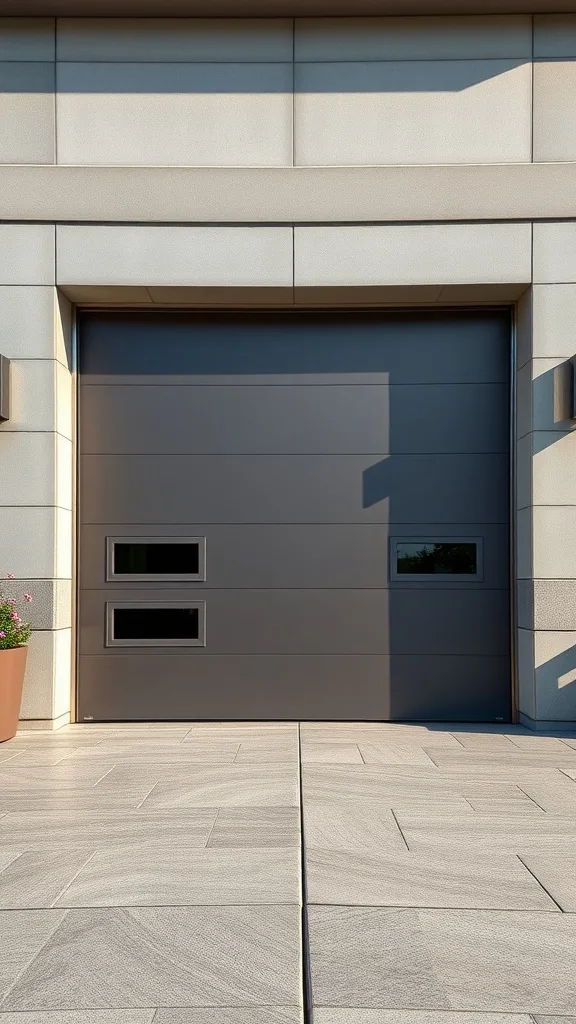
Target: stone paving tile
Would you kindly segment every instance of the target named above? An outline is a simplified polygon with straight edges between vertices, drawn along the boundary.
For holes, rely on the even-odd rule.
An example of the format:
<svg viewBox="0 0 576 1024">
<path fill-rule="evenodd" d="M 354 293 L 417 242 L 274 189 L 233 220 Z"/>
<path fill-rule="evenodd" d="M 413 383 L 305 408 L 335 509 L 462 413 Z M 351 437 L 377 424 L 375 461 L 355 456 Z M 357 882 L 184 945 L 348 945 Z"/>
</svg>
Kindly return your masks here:
<svg viewBox="0 0 576 1024">
<path fill-rule="evenodd" d="M 264 847 L 300 847 L 300 815 L 298 807 L 283 807 L 220 807 L 208 841 L 208 847 L 236 848 L 249 847 L 253 848 Z"/>
<path fill-rule="evenodd" d="M 0 909 L 19 909 L 50 908 L 59 896 L 89 859 L 91 855 L 89 851 L 56 847 L 55 849 L 26 851 L 11 862 L 0 874 Z"/>
<path fill-rule="evenodd" d="M 118 812 L 122 810 L 135 810 L 140 806 L 150 791 L 151 785 L 115 792 L 86 787 L 71 790 L 52 787 L 37 790 L 33 784 L 25 787 L 13 787 L 4 791 L 0 780 L 0 812 L 62 812 L 65 816 L 67 812 L 78 810 Z"/>
<path fill-rule="evenodd" d="M 510 754 L 499 751 L 491 751 L 473 752 L 464 750 L 460 752 L 452 751 L 436 750 L 429 753 L 437 767 L 443 767 L 468 766 L 472 768 L 480 766 L 509 767 L 519 768 L 526 767 L 535 768 L 540 765 L 544 766 L 576 768 L 576 750 L 563 743 L 558 749 L 550 750 L 537 750 L 525 751 L 513 748 Z"/>
<path fill-rule="evenodd" d="M 402 746 L 398 743 L 374 742 L 365 742 L 360 740 L 358 745 L 364 762 L 368 764 L 399 764 L 433 766 L 434 763 L 425 748 L 418 747 Z"/>
<path fill-rule="evenodd" d="M 307 741 L 302 743 L 302 763 L 354 763 L 363 764 L 364 762 L 358 745 L 353 743 L 339 742 L 323 742 Z"/>
<path fill-rule="evenodd" d="M 205 846 L 217 815 L 217 808 L 199 807 L 175 814 L 163 811 L 152 811 L 148 813 L 137 811 L 130 812 L 121 807 L 117 812 L 84 810 L 76 811 L 34 812 L 28 813 L 10 812 L 0 819 L 0 844 L 23 845 L 35 848 L 49 846 L 64 846 L 93 849 L 97 845 L 122 843 L 127 844 L 167 841 L 184 841 L 189 845 Z"/>
<path fill-rule="evenodd" d="M 155 1008 L 132 1010 L 128 1009 L 71 1011 L 67 1010 L 28 1012 L 0 1012 L 0 1024 L 151 1024 L 156 1012 Z"/>
<path fill-rule="evenodd" d="M 397 816 L 399 825 L 410 849 L 416 851 L 444 848 L 448 856 L 456 848 L 498 850 L 505 852 L 520 853 L 532 850 L 548 850 L 556 848 L 576 851 L 576 818 L 534 814 L 522 815 L 498 815 L 480 814 L 464 817 L 434 817 L 421 813 L 399 810 Z"/>
<path fill-rule="evenodd" d="M 533 1018 L 527 1014 L 462 1013 L 449 1011 L 413 1010 L 392 1010 L 349 1008 L 330 1008 L 318 1007 L 314 1014 L 314 1024 L 533 1024 Z M 540 1018 L 550 1024 L 554 1020 L 560 1024 L 568 1018 Z"/>
<path fill-rule="evenodd" d="M 67 763 L 96 765 L 105 764 L 138 766 L 172 765 L 181 770 L 187 766 L 196 763 L 232 764 L 238 750 L 238 744 L 186 744 L 180 743 L 172 745 L 158 744 L 148 744 L 144 742 L 140 745 L 127 743 L 78 748 L 73 751 L 60 753 L 58 763 L 63 764 Z M 25 751 L 21 759 L 33 757 Z"/>
<path fill-rule="evenodd" d="M 0 1002 L 27 966 L 40 951 L 64 918 L 64 911 L 40 910 L 0 912 Z"/>
<path fill-rule="evenodd" d="M 576 845 L 571 854 L 557 854 L 549 853 L 543 850 L 537 853 L 526 853 L 522 858 L 525 865 L 535 876 L 543 887 L 565 912 L 576 913 Z"/>
<path fill-rule="evenodd" d="M 576 973 L 574 969 L 574 950 L 576 946 L 576 916 L 562 914 L 479 911 L 418 911 L 420 925 L 434 960 L 437 972 L 452 1009 L 467 1010 L 569 1014 L 576 1005 Z"/>
<path fill-rule="evenodd" d="M 299 802 L 296 767 L 288 765 L 235 765 L 196 766 L 174 783 L 161 781 L 153 789 L 142 805 L 142 810 L 176 810 L 188 807 L 255 806 L 296 806 Z"/>
<path fill-rule="evenodd" d="M 140 907 L 65 911 L 60 924 L 13 986 L 2 1004 L 2 1009 L 26 1010 L 164 1006 L 210 1006 L 299 1005 L 299 909 L 294 906 L 254 907 Z M 4 927 L 4 919 L 13 912 L 0 912 L 0 935 Z M 62 911 L 44 911 L 49 915 L 61 916 Z"/>
<path fill-rule="evenodd" d="M 568 1013 L 576 1004 L 576 974 L 574 970 L 574 944 L 576 940 L 576 917 L 549 913 L 448 910 L 403 910 L 384 908 L 334 907 L 311 906 L 309 910 L 312 985 L 315 1005 L 371 1007 L 387 1009 L 403 1008 L 473 1010 L 507 1013 Z"/>
<path fill-rule="evenodd" d="M 311 906 L 308 911 L 312 993 L 315 1006 L 343 1006 L 398 1008 L 451 1008 L 445 987 L 439 976 L 428 944 L 421 928 L 418 911 L 382 908 Z"/>
<path fill-rule="evenodd" d="M 308 847 L 306 856 L 308 903 L 423 908 L 444 908 L 558 911 L 554 903 L 546 894 L 539 883 L 514 855 L 498 855 L 490 856 L 474 854 L 446 856 L 444 852 L 417 854 L 404 850 L 393 852 L 357 850 L 316 849 Z"/>
<path fill-rule="evenodd" d="M 504 797 L 482 798 L 472 797 L 468 798 L 470 804 L 473 810 L 483 814 L 491 814 L 502 815 L 517 814 L 524 815 L 533 813 L 540 814 L 545 813 L 544 809 L 524 794 L 519 793 L 517 798 Z"/>
<path fill-rule="evenodd" d="M 405 843 L 391 810 L 385 809 L 367 809 L 361 806 L 352 807 L 335 804 L 324 804 L 308 801 L 304 806 L 304 828 L 305 840 L 307 848 L 368 849 L 405 849 Z"/>
<path fill-rule="evenodd" d="M 55 905 L 59 907 L 96 907 L 255 904 L 298 904 L 300 899 L 299 851 L 295 849 L 202 849 L 156 843 L 146 848 L 133 849 L 128 858 L 124 849 L 97 850 L 75 875 L 63 892 L 61 887 Z M 0 901 L 2 897 L 2 875 L 0 875 Z"/>
<path fill-rule="evenodd" d="M 189 1010 L 183 1009 L 159 1009 L 154 1020 L 154 1024 L 302 1024 L 303 1020 L 302 1008 L 295 1007 L 273 1007 L 246 1009 L 221 1008 L 217 1009 L 205 1008 L 195 1010 L 192 1019 Z"/>
</svg>

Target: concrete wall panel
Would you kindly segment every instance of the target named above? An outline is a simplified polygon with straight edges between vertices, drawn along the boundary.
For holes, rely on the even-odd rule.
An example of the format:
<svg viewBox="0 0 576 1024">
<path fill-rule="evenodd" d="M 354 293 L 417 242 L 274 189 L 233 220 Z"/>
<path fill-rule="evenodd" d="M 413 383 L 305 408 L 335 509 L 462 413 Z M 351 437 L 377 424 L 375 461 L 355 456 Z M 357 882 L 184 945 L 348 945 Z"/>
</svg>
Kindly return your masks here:
<svg viewBox="0 0 576 1024">
<path fill-rule="evenodd" d="M 356 227 L 300 227 L 295 229 L 295 285 L 300 286 L 407 284 L 441 284 L 515 282 L 531 281 L 531 229 L 529 224 L 456 224 L 450 225 L 423 225 Z"/>
<path fill-rule="evenodd" d="M 234 166 L 239 165 L 282 166 L 292 163 L 292 65 L 285 63 L 94 63 L 59 63 L 57 75 L 58 162 L 75 164 L 206 165 Z"/>
<path fill-rule="evenodd" d="M 161 285 L 292 286 L 292 232 L 291 228 L 192 227 L 96 226 L 92 227 L 63 225 L 57 228 L 58 284 L 119 285 Z"/>
<path fill-rule="evenodd" d="M 302 165 L 497 163 L 530 160 L 531 64 L 522 61 L 506 60 L 450 61 L 339 62 L 295 64 L 295 164 Z"/>
<path fill-rule="evenodd" d="M 538 161 L 572 161 L 576 159 L 576 109 L 573 101 L 576 88 L 576 60 L 552 60 L 550 61 L 536 61 L 534 66 L 533 117 L 533 160 Z"/>
</svg>

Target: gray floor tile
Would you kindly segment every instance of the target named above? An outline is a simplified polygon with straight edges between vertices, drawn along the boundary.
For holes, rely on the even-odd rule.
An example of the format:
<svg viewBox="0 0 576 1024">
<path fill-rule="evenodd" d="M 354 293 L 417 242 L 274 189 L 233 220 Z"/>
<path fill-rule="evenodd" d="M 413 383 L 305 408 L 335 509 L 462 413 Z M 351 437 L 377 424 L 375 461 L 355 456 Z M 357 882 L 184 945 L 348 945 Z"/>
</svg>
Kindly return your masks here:
<svg viewBox="0 0 576 1024">
<path fill-rule="evenodd" d="M 26 911 L 0 911 L 0 1001 L 27 966 L 39 952 L 65 917 L 65 911 L 46 910 Z"/>
<path fill-rule="evenodd" d="M 576 1005 L 576 973 L 574 969 L 574 950 L 576 946 L 576 917 L 564 914 L 554 914 L 481 911 L 423 910 L 418 913 L 423 933 L 448 997 L 451 1009 L 499 1012 L 517 1012 L 570 1014 Z"/>
<path fill-rule="evenodd" d="M 491 815 L 479 814 L 463 817 L 440 818 L 400 811 L 397 816 L 401 828 L 410 849 L 415 851 L 443 848 L 451 852 L 456 848 L 488 849 L 514 853 L 533 850 L 576 849 L 576 818 L 531 814 L 523 816 L 518 814 L 504 815 Z"/>
<path fill-rule="evenodd" d="M 235 764 L 256 764 L 265 763 L 298 765 L 298 747 L 294 744 L 263 744 L 241 743 L 235 758 Z"/>
<path fill-rule="evenodd" d="M 426 1007 L 451 1008 L 445 988 L 440 980 L 427 943 L 422 932 L 417 911 L 379 908 L 335 907 L 311 906 L 308 913 L 312 988 L 314 1006 L 346 1006 L 394 1008 Z"/>
<path fill-rule="evenodd" d="M 513 747 L 510 736 L 499 733 L 469 732 L 457 731 L 453 733 L 454 737 L 466 751 L 480 752 L 485 751 L 504 752 L 513 752 Z"/>
<path fill-rule="evenodd" d="M 365 742 L 360 740 L 359 745 L 363 760 L 367 764 L 374 764 L 393 765 L 397 764 L 418 765 L 433 767 L 433 762 L 427 752 L 422 747 L 396 744 L 392 745 L 385 742 Z"/>
<path fill-rule="evenodd" d="M 93 786 L 114 767 L 114 762 L 104 765 L 82 766 L 69 763 L 53 766 L 35 767 L 15 766 L 14 762 L 5 762 L 0 765 L 0 789 L 1 793 L 29 784 L 32 792 L 80 789 Z"/>
<path fill-rule="evenodd" d="M 565 775 L 570 778 L 574 781 L 576 781 L 576 769 L 569 769 L 563 768 L 562 770 Z"/>
<path fill-rule="evenodd" d="M 90 812 L 101 811 L 119 814 L 124 810 L 137 809 L 151 790 L 152 785 L 112 793 L 92 787 L 87 787 L 70 790 L 55 787 L 35 790 L 34 785 L 2 791 L 0 782 L 0 812 L 61 812 L 90 810 Z"/>
<path fill-rule="evenodd" d="M 511 743 L 510 752 L 492 751 L 473 752 L 464 750 L 458 751 L 430 751 L 430 755 L 437 766 L 442 767 L 454 767 L 459 765 L 480 766 L 506 767 L 509 765 L 518 768 L 543 766 L 576 768 L 576 750 L 571 750 L 566 744 L 560 744 L 558 749 L 546 751 L 533 750 L 525 751 L 515 748 Z"/>
<path fill-rule="evenodd" d="M 18 1012 L 0 1012 L 0 1024 L 151 1024 L 156 1011 L 153 1007 L 148 1009 L 127 1009 L 97 1010 L 91 1009 L 75 1011 L 69 1010 Z"/>
<path fill-rule="evenodd" d="M 385 808 L 368 808 L 308 801 L 304 803 L 304 832 L 306 847 L 311 848 L 365 850 L 384 849 L 401 850 L 405 849 L 405 843 L 392 812 Z"/>
<path fill-rule="evenodd" d="M 188 807 L 251 806 L 297 806 L 299 799 L 297 766 L 267 765 L 194 766 L 179 782 L 159 782 L 142 805 L 142 810 L 163 809 L 179 809 Z"/>
<path fill-rule="evenodd" d="M 65 761 L 72 756 L 79 753 L 79 749 L 73 746 L 61 746 L 46 749 L 37 746 L 21 749 L 13 758 L 5 760 L 4 764 L 14 770 L 31 767 L 50 767 L 55 766 Z M 94 746 L 86 749 L 92 751 L 96 749 Z"/>
<path fill-rule="evenodd" d="M 4 847 L 0 849 L 0 873 L 18 858 L 21 854 L 25 852 L 25 847 L 12 848 L 4 846 Z"/>
<path fill-rule="evenodd" d="M 296 1006 L 291 1007 L 239 1008 L 204 1008 L 195 1010 L 193 1016 L 185 1009 L 159 1009 L 154 1020 L 154 1024 L 302 1024 L 303 1020 L 302 1008 Z"/>
<path fill-rule="evenodd" d="M 363 763 L 363 759 L 357 744 L 342 742 L 322 742 L 304 741 L 302 745 L 302 763 Z"/>
<path fill-rule="evenodd" d="M 573 781 L 561 772 L 556 772 L 556 777 L 552 780 L 544 782 L 530 781 L 524 784 L 523 789 L 527 796 L 540 806 L 544 811 L 554 814 L 576 816 L 576 786 Z"/>
<path fill-rule="evenodd" d="M 300 847 L 300 822 L 299 809 L 295 807 L 249 807 L 243 808 L 221 807 L 208 842 L 208 847 L 254 847 Z"/>
<path fill-rule="evenodd" d="M 238 744 L 216 745 L 177 744 L 168 747 L 162 744 L 124 744 L 118 745 L 109 743 L 100 747 L 79 748 L 61 757 L 60 763 L 69 763 L 94 765 L 112 763 L 117 764 L 154 766 L 155 765 L 176 765 L 179 770 L 188 765 L 208 763 L 213 764 L 232 764 L 238 749 Z M 25 752 L 22 758 L 32 756 Z"/>
<path fill-rule="evenodd" d="M 473 809 L 481 814 L 498 815 L 518 814 L 523 815 L 535 813 L 540 814 L 544 813 L 543 808 L 526 796 L 520 794 L 517 798 L 488 797 L 483 798 L 469 797 L 469 803 Z"/>
<path fill-rule="evenodd" d="M 462 1013 L 450 1011 L 418 1010 L 392 1010 L 349 1008 L 327 1008 L 321 1007 L 314 1010 L 314 1024 L 533 1024 L 532 1018 L 527 1014 L 500 1014 Z M 562 1024 L 561 1020 L 556 1018 L 557 1024 Z"/>
<path fill-rule="evenodd" d="M 394 853 L 378 851 L 346 851 L 309 848 L 306 853 L 307 889 L 309 903 L 400 907 L 473 908 L 512 910 L 557 911 L 556 906 L 538 883 L 515 856 L 447 855 L 443 851 L 431 854 L 415 854 L 405 849 Z"/>
<path fill-rule="evenodd" d="M 31 847 L 63 845 L 94 849 L 95 845 L 122 843 L 142 843 L 183 840 L 190 845 L 205 846 L 217 813 L 217 808 L 200 807 L 176 814 L 160 811 L 145 813 L 138 811 L 124 811 L 119 813 L 83 811 L 55 812 L 7 813 L 0 821 L 0 843 L 21 844 Z"/>
<path fill-rule="evenodd" d="M 533 1018 L 536 1024 L 576 1024 L 576 1016 L 561 1016 L 535 1015 Z"/>
<path fill-rule="evenodd" d="M 164 1006 L 212 1006 L 297 1005 L 299 1000 L 299 908 L 277 905 L 273 907 L 179 907 L 149 908 L 137 907 L 109 910 L 70 910 L 49 941 L 10 992 L 1 1008 L 13 1010 L 39 1010 L 65 1006 L 69 1009 Z"/>
<path fill-rule="evenodd" d="M 88 850 L 83 851 L 58 847 L 50 850 L 40 850 L 24 852 L 0 873 L 0 909 L 19 909 L 50 908 L 62 892 L 91 856 Z"/>
<path fill-rule="evenodd" d="M 63 907 L 81 907 L 164 906 L 298 903 L 300 898 L 300 855 L 297 849 L 232 850 L 228 849 L 198 849 L 182 846 L 156 844 L 147 848 L 132 851 L 129 858 L 123 849 L 98 850 L 60 896 L 56 905 Z M 2 891 L 0 874 L 0 899 Z"/>
<path fill-rule="evenodd" d="M 521 857 L 528 869 L 533 872 L 536 877 L 544 888 L 565 912 L 576 913 L 576 843 L 573 851 L 563 854 L 554 854 L 543 851 L 536 853 L 528 853 Z"/>
</svg>

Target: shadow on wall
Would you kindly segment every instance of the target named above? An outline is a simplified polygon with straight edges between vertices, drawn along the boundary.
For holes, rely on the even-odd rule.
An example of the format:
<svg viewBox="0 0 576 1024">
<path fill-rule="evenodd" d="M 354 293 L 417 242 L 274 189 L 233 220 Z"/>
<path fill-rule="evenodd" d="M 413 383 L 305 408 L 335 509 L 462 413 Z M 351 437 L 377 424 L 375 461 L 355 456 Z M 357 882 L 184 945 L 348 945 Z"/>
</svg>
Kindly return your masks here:
<svg viewBox="0 0 576 1024">
<path fill-rule="evenodd" d="M 317 94 L 390 93 L 447 93 L 460 92 L 502 75 L 508 74 L 531 62 L 524 59 L 497 59 L 320 62 L 303 63 L 195 62 L 158 63 L 153 61 L 136 63 L 115 61 L 57 62 L 56 93 L 81 95 L 100 94 L 166 95 L 205 94 L 284 94 L 288 92 Z M 42 77 L 28 75 L 24 86 L 21 76 L 3 72 L 0 78 L 0 93 L 46 93 L 46 83 Z"/>
<path fill-rule="evenodd" d="M 572 645 L 566 650 L 554 656 L 541 664 L 537 664 L 535 669 L 536 679 L 536 718 L 544 720 L 574 722 L 576 707 L 576 645 Z"/>
</svg>

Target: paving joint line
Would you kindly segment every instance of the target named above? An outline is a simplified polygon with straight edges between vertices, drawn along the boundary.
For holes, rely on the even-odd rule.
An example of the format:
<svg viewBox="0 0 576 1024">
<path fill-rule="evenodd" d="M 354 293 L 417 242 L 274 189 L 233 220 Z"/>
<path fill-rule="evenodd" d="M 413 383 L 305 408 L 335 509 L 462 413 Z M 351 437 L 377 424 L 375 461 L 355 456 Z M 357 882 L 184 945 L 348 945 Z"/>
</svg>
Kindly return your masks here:
<svg viewBox="0 0 576 1024">
<path fill-rule="evenodd" d="M 546 888 L 536 874 L 532 871 L 519 854 L 516 854 L 517 858 L 524 867 L 536 881 L 541 888 L 556 906 L 563 915 L 565 912 L 562 907 L 552 895 Z"/>
<path fill-rule="evenodd" d="M 303 1018 L 304 1024 L 313 1024 L 313 1002 L 308 920 L 308 903 L 305 846 L 305 837 L 302 774 L 302 748 L 301 723 L 298 723 L 298 776 L 299 798 L 300 828 L 300 858 L 302 907 L 301 912 L 301 974 Z"/>
</svg>

